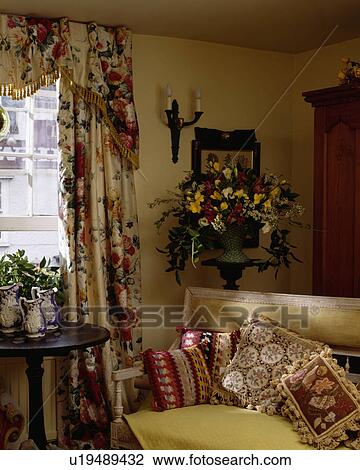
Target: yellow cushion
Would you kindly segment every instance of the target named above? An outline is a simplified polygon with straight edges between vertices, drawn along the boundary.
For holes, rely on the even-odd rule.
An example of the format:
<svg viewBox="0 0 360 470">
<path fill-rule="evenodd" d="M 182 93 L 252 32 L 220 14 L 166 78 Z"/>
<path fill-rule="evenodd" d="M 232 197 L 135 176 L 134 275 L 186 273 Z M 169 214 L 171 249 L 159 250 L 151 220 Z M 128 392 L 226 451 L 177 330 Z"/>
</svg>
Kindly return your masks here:
<svg viewBox="0 0 360 470">
<path fill-rule="evenodd" d="M 271 416 L 255 411 L 222 405 L 210 405 L 206 404 L 158 412 L 152 411 L 151 406 L 151 400 L 147 399 L 138 412 L 125 416 L 135 435 L 144 449 L 156 449 L 160 450 L 177 449 L 212 449 L 216 450 L 225 449 L 277 450 L 286 449 L 304 450 L 313 448 L 300 442 L 298 434 L 292 429 L 292 424 L 282 417 L 278 416 Z"/>
</svg>

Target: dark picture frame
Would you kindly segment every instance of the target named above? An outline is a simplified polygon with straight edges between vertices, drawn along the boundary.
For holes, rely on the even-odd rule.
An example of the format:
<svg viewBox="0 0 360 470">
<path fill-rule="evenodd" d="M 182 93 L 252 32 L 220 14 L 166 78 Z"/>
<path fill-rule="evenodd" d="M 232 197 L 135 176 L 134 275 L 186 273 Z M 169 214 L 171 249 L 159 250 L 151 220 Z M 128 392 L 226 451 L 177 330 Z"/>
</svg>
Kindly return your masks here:
<svg viewBox="0 0 360 470">
<path fill-rule="evenodd" d="M 195 127 L 195 140 L 192 141 L 192 170 L 200 174 L 204 172 L 207 158 L 210 153 L 215 154 L 218 158 L 221 165 L 227 155 L 235 156 L 241 160 L 242 158 L 245 164 L 244 168 L 252 168 L 258 176 L 260 173 L 260 160 L 261 144 L 256 139 L 255 129 L 242 130 L 226 131 Z"/>
<path fill-rule="evenodd" d="M 213 154 L 218 158 L 220 165 L 224 163 L 225 158 L 229 155 L 237 158 L 245 168 L 252 168 L 257 175 L 260 176 L 260 162 L 261 144 L 256 139 L 255 129 L 227 131 L 195 127 L 195 140 L 192 141 L 192 170 L 196 173 L 200 175 L 204 173 L 207 159 L 209 154 Z M 245 240 L 244 245 L 245 248 L 255 248 L 259 246 L 259 231 L 254 236 Z"/>
</svg>

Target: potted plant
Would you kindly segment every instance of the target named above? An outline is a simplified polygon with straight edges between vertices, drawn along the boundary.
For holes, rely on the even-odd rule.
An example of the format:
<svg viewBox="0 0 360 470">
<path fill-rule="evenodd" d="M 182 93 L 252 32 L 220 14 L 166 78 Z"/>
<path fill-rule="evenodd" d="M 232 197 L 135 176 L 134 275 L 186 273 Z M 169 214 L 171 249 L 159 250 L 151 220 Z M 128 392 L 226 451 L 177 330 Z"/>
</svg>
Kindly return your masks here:
<svg viewBox="0 0 360 470">
<path fill-rule="evenodd" d="M 43 290 L 48 289 L 52 289 L 56 290 L 56 300 L 59 305 L 63 305 L 63 290 L 62 279 L 59 268 L 53 268 L 49 267 L 50 261 L 44 257 L 39 264 L 30 262 L 24 250 L 18 250 L 15 254 L 8 253 L 0 257 L 0 277 L 1 285 L 8 285 L 18 283 L 22 283 L 21 291 L 21 295 L 31 300 L 31 288 L 38 287 Z"/>
<path fill-rule="evenodd" d="M 225 251 L 217 260 L 224 263 L 242 263 L 248 259 L 242 248 L 244 239 L 260 230 L 271 235 L 268 245 L 263 247 L 268 254 L 267 258 L 258 263 L 258 271 L 263 271 L 271 267 L 275 267 L 275 277 L 281 265 L 289 266 L 292 259 L 299 261 L 292 252 L 293 247 L 288 240 L 289 230 L 281 226 L 284 221 L 294 224 L 301 225 L 296 219 L 304 212 L 303 206 L 297 202 L 298 194 L 294 193 L 289 182 L 282 176 L 269 173 L 257 176 L 252 169 L 243 169 L 237 160 L 230 157 L 226 159 L 222 168 L 216 156 L 212 154 L 208 159 L 205 175 L 199 175 L 192 172 L 182 181 L 168 199 L 157 199 L 150 204 L 151 208 L 165 204 L 169 206 L 155 223 L 158 231 L 170 215 L 176 220 L 176 224 L 170 228 L 168 236 L 169 242 L 163 250 L 157 250 L 166 255 L 170 266 L 166 271 L 174 271 L 180 285 L 180 274 L 189 258 L 194 265 L 198 262 L 200 254 L 205 250 L 214 247 L 215 239 Z"/>
</svg>

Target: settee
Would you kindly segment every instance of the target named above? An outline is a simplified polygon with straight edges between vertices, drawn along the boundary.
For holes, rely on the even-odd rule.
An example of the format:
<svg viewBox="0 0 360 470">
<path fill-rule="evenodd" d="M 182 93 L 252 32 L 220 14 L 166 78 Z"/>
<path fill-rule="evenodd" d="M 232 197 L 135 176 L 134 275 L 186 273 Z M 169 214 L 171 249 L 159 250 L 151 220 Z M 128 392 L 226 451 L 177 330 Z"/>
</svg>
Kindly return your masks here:
<svg viewBox="0 0 360 470">
<path fill-rule="evenodd" d="M 113 405 L 113 420 L 111 426 L 111 448 L 140 449 L 268 449 L 276 450 L 287 449 L 304 450 L 313 448 L 301 442 L 290 421 L 279 415 L 270 416 L 261 412 L 232 406 L 205 404 L 169 410 L 162 412 L 153 411 L 151 405 L 151 395 L 146 398 L 135 413 L 124 415 L 123 389 L 144 375 L 141 366 L 112 372 L 115 385 Z M 306 338 L 330 345 L 334 353 L 344 357 L 347 372 L 353 380 L 347 357 L 360 356 L 360 300 L 358 299 L 235 291 L 228 291 L 193 287 L 186 288 L 182 326 L 218 331 L 230 331 L 237 327 L 241 327 L 246 320 L 260 314 L 278 322 Z M 179 340 L 175 340 L 170 349 L 179 348 Z M 134 394 L 132 406 L 138 401 L 138 396 Z"/>
</svg>

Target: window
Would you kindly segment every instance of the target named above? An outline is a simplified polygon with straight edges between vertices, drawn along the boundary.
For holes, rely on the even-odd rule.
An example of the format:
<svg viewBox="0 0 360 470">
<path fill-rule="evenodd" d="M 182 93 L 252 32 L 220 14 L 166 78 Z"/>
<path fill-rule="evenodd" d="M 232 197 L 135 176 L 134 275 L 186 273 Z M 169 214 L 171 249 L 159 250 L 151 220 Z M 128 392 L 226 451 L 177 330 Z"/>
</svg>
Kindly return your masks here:
<svg viewBox="0 0 360 470">
<path fill-rule="evenodd" d="M 58 95 L 56 85 L 41 89 L 32 97 L 17 101 L 7 97 L 0 97 L 0 104 L 8 111 L 10 119 L 10 134 L 0 142 L 0 255 L 20 249 L 24 249 L 30 260 L 36 262 L 45 256 L 54 260 L 58 258 L 59 251 L 58 246 L 58 139 L 57 114 L 58 106 Z"/>
<path fill-rule="evenodd" d="M 9 191 L 9 187 L 11 176 L 3 176 L 2 177 L 0 173 L 0 216 L 8 214 Z M 4 232 L 0 232 L 0 254 L 2 247 L 9 247 L 8 238 L 8 233 Z"/>
</svg>

